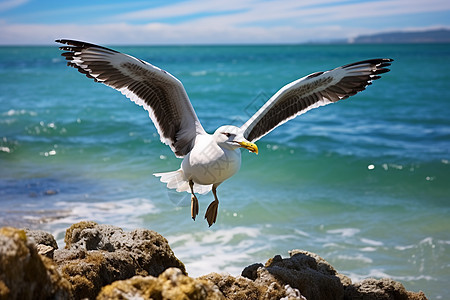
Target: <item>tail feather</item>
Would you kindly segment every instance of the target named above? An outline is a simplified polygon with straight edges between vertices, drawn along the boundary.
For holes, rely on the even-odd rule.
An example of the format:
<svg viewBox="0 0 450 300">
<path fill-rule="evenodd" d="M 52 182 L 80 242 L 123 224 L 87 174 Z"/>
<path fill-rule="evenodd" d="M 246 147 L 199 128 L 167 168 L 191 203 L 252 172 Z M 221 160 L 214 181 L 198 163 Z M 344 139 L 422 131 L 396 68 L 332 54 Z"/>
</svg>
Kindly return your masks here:
<svg viewBox="0 0 450 300">
<path fill-rule="evenodd" d="M 160 177 L 160 181 L 167 184 L 167 188 L 172 189 L 176 189 L 177 192 L 191 192 L 188 179 L 186 178 L 184 173 L 181 168 L 175 171 L 162 173 L 154 173 L 153 176 Z M 197 193 L 204 194 L 210 191 L 213 185 L 206 185 L 194 184 L 194 192 Z"/>
</svg>

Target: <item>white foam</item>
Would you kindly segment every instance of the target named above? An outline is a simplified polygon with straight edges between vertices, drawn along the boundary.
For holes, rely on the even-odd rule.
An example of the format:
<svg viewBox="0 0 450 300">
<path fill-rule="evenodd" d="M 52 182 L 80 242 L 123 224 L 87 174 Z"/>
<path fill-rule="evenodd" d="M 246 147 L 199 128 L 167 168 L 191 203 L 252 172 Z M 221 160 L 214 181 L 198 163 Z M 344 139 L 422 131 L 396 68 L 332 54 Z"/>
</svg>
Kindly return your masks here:
<svg viewBox="0 0 450 300">
<path fill-rule="evenodd" d="M 409 245 L 405 246 L 395 246 L 394 248 L 397 250 L 402 251 L 414 248 L 417 246 L 414 245 Z"/>
<path fill-rule="evenodd" d="M 342 260 L 351 261 L 356 261 L 369 264 L 373 263 L 373 261 L 372 259 L 361 254 L 355 254 L 353 255 L 338 255 L 337 258 Z"/>
<path fill-rule="evenodd" d="M 361 281 L 367 278 L 375 278 L 379 279 L 384 278 L 389 278 L 398 281 L 403 282 L 423 280 L 430 281 L 435 281 L 436 279 L 431 276 L 423 275 L 419 275 L 415 276 L 411 275 L 407 276 L 398 276 L 391 274 L 386 273 L 383 269 L 371 269 L 368 273 L 364 274 L 359 274 L 350 272 L 346 274 L 354 283 Z"/>
<path fill-rule="evenodd" d="M 199 71 L 191 72 L 190 75 L 195 77 L 199 76 L 203 76 L 207 75 L 207 71 L 205 70 L 201 70 Z"/>
<path fill-rule="evenodd" d="M 342 249 L 346 248 L 342 245 L 336 244 L 338 243 L 331 242 L 330 243 L 326 243 L 322 245 L 322 247 L 327 248 L 340 248 Z"/>
<path fill-rule="evenodd" d="M 339 229 L 327 230 L 327 233 L 334 234 L 338 234 L 342 236 L 343 237 L 351 237 L 355 235 L 360 232 L 360 229 L 354 228 L 341 228 L 343 229 Z"/>
<path fill-rule="evenodd" d="M 450 243 L 450 241 L 444 240 L 440 240 L 434 241 L 432 237 L 427 237 L 418 242 L 418 244 L 414 244 L 403 246 L 395 246 L 394 248 L 397 250 L 402 251 L 417 248 L 422 247 L 426 247 L 428 246 L 432 248 L 432 249 L 436 248 L 436 245 L 449 245 Z"/>
<path fill-rule="evenodd" d="M 110 222 L 114 219 L 114 223 L 122 223 L 126 224 L 130 222 L 130 218 L 135 218 L 137 211 L 145 213 L 157 213 L 158 211 L 154 204 L 149 199 L 141 198 L 130 198 L 132 199 L 117 200 L 113 202 L 59 202 L 54 205 L 59 206 L 69 207 L 74 218 L 79 219 L 79 218 L 86 219 L 94 219 L 100 222 Z"/>
<path fill-rule="evenodd" d="M 310 235 L 310 234 L 304 231 L 297 229 L 295 229 L 294 232 L 299 235 L 307 237 L 311 236 Z"/>
<path fill-rule="evenodd" d="M 382 246 L 384 245 L 383 242 L 373 240 L 365 238 L 361 238 L 360 241 L 364 243 L 372 246 Z"/>
<path fill-rule="evenodd" d="M 55 207 L 62 207 L 66 214 L 60 218 L 56 218 L 47 224 L 52 228 L 53 234 L 56 238 L 61 237 L 57 242 L 61 246 L 65 230 L 69 225 L 85 220 L 92 220 L 101 224 L 113 224 L 125 230 L 129 230 L 141 227 L 142 222 L 139 217 L 139 213 L 146 214 L 159 212 L 153 203 L 148 199 L 142 198 L 129 198 L 131 199 L 117 200 L 113 202 L 76 202 L 60 201 L 55 203 Z"/>
<path fill-rule="evenodd" d="M 350 277 L 353 283 L 359 282 L 367 278 L 391 278 L 393 277 L 386 273 L 385 273 L 383 269 L 371 269 L 368 273 L 364 274 L 360 274 L 351 272 L 344 274 L 349 277 Z"/>
<path fill-rule="evenodd" d="M 3 146 L 1 147 L 0 148 L 1 153 L 2 152 L 9 153 L 11 152 L 11 149 L 9 147 L 5 147 Z"/>
<path fill-rule="evenodd" d="M 1 115 L 8 116 L 14 116 L 25 115 L 36 116 L 37 114 L 37 113 L 33 111 L 28 111 L 23 109 L 21 110 L 17 110 L 11 109 L 5 113 L 4 113 Z"/>
<path fill-rule="evenodd" d="M 377 248 L 375 247 L 363 247 L 365 248 L 361 248 L 360 251 L 365 252 L 373 252 L 377 250 Z"/>
<path fill-rule="evenodd" d="M 433 239 L 432 237 L 427 237 L 425 238 L 419 242 L 419 244 L 424 245 L 424 244 L 432 246 L 434 246 Z"/>
<path fill-rule="evenodd" d="M 212 231 L 187 233 L 180 235 L 166 237 L 177 256 L 185 265 L 190 276 L 195 277 L 207 274 L 211 272 L 225 272 L 234 275 L 239 275 L 243 268 L 255 262 L 252 253 L 264 250 L 264 246 L 255 247 L 255 242 L 261 233 L 260 229 L 244 227 L 234 227 Z"/>
</svg>

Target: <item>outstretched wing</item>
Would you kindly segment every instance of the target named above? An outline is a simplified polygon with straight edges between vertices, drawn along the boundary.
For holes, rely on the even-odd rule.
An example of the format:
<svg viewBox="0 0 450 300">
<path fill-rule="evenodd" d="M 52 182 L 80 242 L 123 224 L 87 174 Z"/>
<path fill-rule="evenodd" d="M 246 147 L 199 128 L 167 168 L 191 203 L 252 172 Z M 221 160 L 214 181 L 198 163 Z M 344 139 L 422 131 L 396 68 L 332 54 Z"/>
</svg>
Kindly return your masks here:
<svg viewBox="0 0 450 300">
<path fill-rule="evenodd" d="M 349 64 L 329 71 L 313 73 L 284 86 L 263 105 L 241 128 L 244 133 L 244 137 L 251 142 L 258 140 L 280 125 L 297 116 L 306 112 L 311 109 L 332 103 L 345 99 L 365 89 L 372 81 L 380 78 L 380 74 L 391 71 L 387 68 L 393 60 L 391 59 L 373 59 Z"/>
<path fill-rule="evenodd" d="M 170 146 L 176 156 L 182 157 L 191 151 L 197 134 L 206 134 L 198 119 L 181 82 L 169 73 L 144 61 L 108 48 L 84 42 L 64 39 L 55 41 L 67 45 L 59 48 L 67 52 L 61 53 L 68 61 L 67 65 L 75 68 L 86 76 L 113 88 L 119 91 L 131 100 L 148 111 L 150 117 L 156 127 L 162 142 Z"/>
</svg>

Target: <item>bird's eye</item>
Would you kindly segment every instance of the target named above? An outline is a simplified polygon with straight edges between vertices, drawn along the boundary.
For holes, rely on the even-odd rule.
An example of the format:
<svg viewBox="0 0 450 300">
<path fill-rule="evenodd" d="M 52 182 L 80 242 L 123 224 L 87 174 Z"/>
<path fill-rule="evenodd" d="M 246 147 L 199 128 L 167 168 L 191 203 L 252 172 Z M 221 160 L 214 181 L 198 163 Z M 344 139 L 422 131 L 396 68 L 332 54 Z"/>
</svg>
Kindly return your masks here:
<svg viewBox="0 0 450 300">
<path fill-rule="evenodd" d="M 221 133 L 228 137 L 232 136 L 230 135 L 232 134 L 225 132 L 223 132 Z"/>
</svg>

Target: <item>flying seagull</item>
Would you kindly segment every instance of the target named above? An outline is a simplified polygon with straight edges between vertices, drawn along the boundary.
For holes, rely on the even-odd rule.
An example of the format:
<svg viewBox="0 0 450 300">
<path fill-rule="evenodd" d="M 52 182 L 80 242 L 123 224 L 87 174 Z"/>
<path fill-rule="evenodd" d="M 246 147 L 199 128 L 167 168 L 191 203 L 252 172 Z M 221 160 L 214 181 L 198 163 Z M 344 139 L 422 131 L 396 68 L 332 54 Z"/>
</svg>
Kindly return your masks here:
<svg viewBox="0 0 450 300">
<path fill-rule="evenodd" d="M 221 126 L 212 134 L 206 133 L 198 119 L 181 82 L 169 73 L 140 59 L 100 46 L 80 41 L 62 39 L 55 42 L 67 45 L 60 47 L 67 61 L 67 65 L 75 68 L 89 78 L 118 90 L 129 99 L 147 110 L 160 136 L 161 141 L 169 146 L 177 157 L 183 158 L 180 168 L 176 171 L 154 174 L 171 189 L 181 192 L 191 192 L 191 216 L 195 221 L 199 208 L 196 192 L 203 194 L 212 190 L 214 198 L 206 210 L 205 217 L 210 227 L 216 221 L 219 202 L 216 191 L 219 185 L 238 171 L 241 164 L 241 154 L 239 148 L 244 148 L 257 154 L 258 150 L 255 142 L 282 124 L 312 109 L 345 99 L 363 90 L 382 74 L 389 71 L 388 67 L 393 60 L 385 58 L 365 60 L 353 63 L 324 72 L 317 72 L 294 81 L 284 86 L 265 103 L 247 122 L 240 127 L 229 125 Z"/>
</svg>

